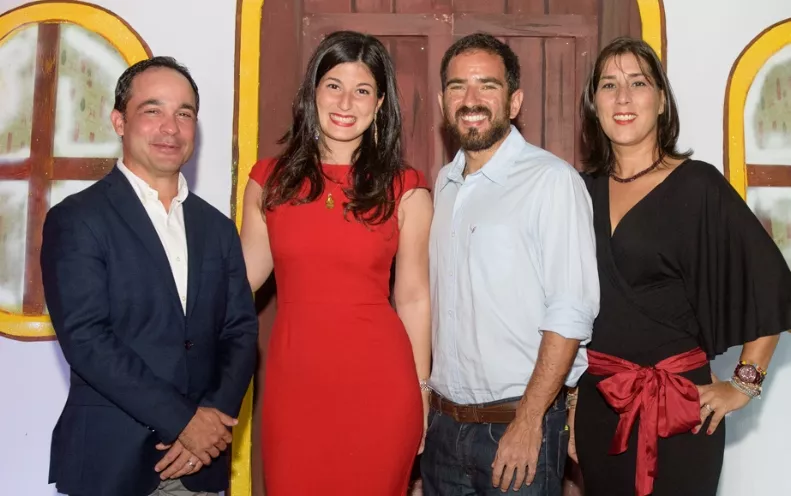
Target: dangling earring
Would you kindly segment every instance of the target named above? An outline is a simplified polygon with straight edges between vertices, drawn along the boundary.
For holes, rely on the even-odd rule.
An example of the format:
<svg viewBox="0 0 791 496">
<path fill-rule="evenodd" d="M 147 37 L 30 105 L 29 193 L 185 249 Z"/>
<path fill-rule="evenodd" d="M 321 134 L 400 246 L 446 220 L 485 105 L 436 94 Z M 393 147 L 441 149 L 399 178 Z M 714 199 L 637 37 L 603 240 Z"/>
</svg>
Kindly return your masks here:
<svg viewBox="0 0 791 496">
<path fill-rule="evenodd" d="M 318 141 L 320 138 L 320 134 L 318 129 L 316 129 L 314 133 L 314 140 Z"/>
<path fill-rule="evenodd" d="M 376 146 L 378 146 L 378 132 L 376 118 L 378 116 L 375 116 L 373 124 L 373 128 L 374 140 Z"/>
</svg>

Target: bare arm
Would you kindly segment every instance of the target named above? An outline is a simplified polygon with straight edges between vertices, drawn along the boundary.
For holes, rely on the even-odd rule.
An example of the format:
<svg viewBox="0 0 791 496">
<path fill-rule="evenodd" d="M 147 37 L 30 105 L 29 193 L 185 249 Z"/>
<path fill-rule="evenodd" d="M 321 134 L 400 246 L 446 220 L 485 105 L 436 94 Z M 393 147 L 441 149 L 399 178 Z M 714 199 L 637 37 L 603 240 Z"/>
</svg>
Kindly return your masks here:
<svg viewBox="0 0 791 496">
<path fill-rule="evenodd" d="M 560 335 L 550 331 L 544 331 L 542 338 L 535 368 L 517 410 L 517 416 L 529 422 L 541 422 L 547 410 L 555 399 L 564 383 L 578 351 L 580 340 L 564 338 Z"/>
<path fill-rule="evenodd" d="M 412 345 L 418 378 L 427 379 L 430 371 L 431 343 L 428 243 L 431 220 L 433 212 L 432 202 L 428 191 L 420 188 L 406 192 L 402 198 L 399 210 L 399 246 L 396 256 L 396 272 L 394 294 L 396 310 L 404 325 Z"/>
<path fill-rule="evenodd" d="M 241 231 L 241 240 L 248 279 L 253 292 L 257 291 L 267 280 L 273 269 L 273 261 L 269 243 L 267 227 L 262 210 L 262 188 L 257 182 L 250 180 L 245 189 L 243 205 L 243 213 Z"/>
<path fill-rule="evenodd" d="M 756 364 L 766 371 L 780 339 L 780 335 L 773 336 L 766 336 L 744 344 L 741 356 L 741 360 L 752 364 Z"/>
</svg>

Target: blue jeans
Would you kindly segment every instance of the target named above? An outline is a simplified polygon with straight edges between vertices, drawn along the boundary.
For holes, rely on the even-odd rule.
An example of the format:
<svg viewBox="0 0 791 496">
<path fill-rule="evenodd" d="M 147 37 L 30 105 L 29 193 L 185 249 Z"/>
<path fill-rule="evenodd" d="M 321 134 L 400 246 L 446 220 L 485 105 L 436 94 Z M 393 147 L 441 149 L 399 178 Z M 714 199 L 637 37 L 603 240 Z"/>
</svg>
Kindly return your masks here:
<svg viewBox="0 0 791 496">
<path fill-rule="evenodd" d="M 421 470 L 424 496 L 492 496 L 504 494 L 501 490 L 492 486 L 492 466 L 500 440 L 508 424 L 460 423 L 432 409 L 430 413 L 424 453 L 421 458 Z M 561 496 L 563 479 L 567 454 L 569 432 L 566 428 L 565 394 L 561 394 L 550 407 L 543 420 L 543 437 L 534 482 L 529 486 L 522 486 L 518 491 L 508 488 L 507 494 L 518 496 Z"/>
</svg>

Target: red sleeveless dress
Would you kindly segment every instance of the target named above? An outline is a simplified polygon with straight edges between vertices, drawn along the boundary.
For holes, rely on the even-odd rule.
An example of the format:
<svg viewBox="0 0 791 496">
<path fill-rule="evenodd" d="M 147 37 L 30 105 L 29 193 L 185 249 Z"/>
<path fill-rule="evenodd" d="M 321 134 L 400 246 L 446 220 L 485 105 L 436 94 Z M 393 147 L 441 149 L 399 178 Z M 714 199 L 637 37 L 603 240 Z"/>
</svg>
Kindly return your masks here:
<svg viewBox="0 0 791 496">
<path fill-rule="evenodd" d="M 277 312 L 268 350 L 262 412 L 262 446 L 267 496 L 366 494 L 380 496 L 404 496 L 422 433 L 422 401 L 410 342 L 404 326 L 389 302 L 390 268 L 398 246 L 398 222 L 395 215 L 382 225 L 366 226 L 343 214 L 343 203 L 348 200 L 341 189 L 348 186 L 350 166 L 323 165 L 323 170 L 334 182 L 325 182 L 325 191 L 315 202 L 299 205 L 283 205 L 265 213 L 277 287 Z M 397 198 L 410 189 L 427 187 L 423 175 L 411 169 L 402 174 L 402 186 L 396 188 Z M 272 160 L 257 163 L 249 176 L 263 186 L 272 164 Z M 330 210 L 324 203 L 330 192 L 336 204 Z"/>
</svg>

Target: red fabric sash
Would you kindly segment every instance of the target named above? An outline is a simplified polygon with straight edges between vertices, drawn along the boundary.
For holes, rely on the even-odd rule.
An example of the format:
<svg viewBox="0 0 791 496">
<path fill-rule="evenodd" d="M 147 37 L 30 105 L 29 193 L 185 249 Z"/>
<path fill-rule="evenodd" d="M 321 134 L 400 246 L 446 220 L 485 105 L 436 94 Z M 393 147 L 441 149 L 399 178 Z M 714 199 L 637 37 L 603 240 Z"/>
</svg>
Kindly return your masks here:
<svg viewBox="0 0 791 496">
<path fill-rule="evenodd" d="M 620 414 L 619 422 L 608 454 L 615 455 L 626 451 L 630 432 L 639 413 L 639 417 L 635 486 L 637 496 L 646 496 L 652 493 L 657 471 L 657 454 L 658 436 L 665 438 L 690 431 L 700 423 L 699 393 L 695 385 L 689 380 L 676 374 L 700 368 L 709 361 L 700 347 L 663 360 L 652 367 L 642 367 L 623 359 L 594 351 L 587 350 L 589 363 L 588 372 L 598 376 L 610 376 L 599 383 L 598 388 L 608 404 Z"/>
</svg>

